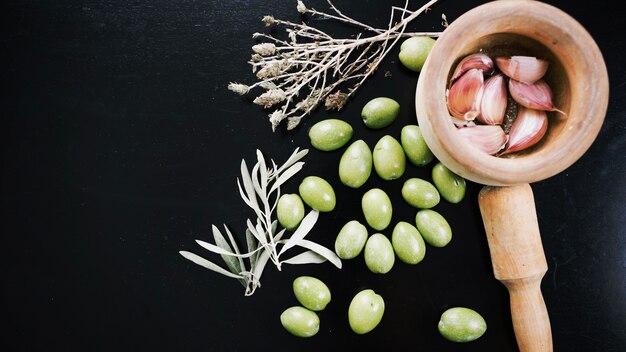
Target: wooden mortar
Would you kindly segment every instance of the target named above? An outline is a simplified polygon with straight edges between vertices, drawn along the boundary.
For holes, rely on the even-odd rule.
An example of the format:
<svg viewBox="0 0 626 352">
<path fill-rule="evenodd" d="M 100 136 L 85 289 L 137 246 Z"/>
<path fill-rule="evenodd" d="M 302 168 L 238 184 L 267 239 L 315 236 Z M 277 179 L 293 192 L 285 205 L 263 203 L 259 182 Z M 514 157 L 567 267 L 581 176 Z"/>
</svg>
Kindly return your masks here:
<svg viewBox="0 0 626 352">
<path fill-rule="evenodd" d="M 509 291 L 513 326 L 520 351 L 552 351 L 552 338 L 549 319 L 540 288 L 541 279 L 548 269 L 541 241 L 532 191 L 528 183 L 539 181 L 563 171 L 582 156 L 595 139 L 602 125 L 608 104 L 608 75 L 601 52 L 588 32 L 574 19 L 559 9 L 539 1 L 521 0 L 501 0 L 484 4 L 465 13 L 449 25 L 437 40 L 420 74 L 416 94 L 416 107 L 418 122 L 425 140 L 437 158 L 452 171 L 469 180 L 485 185 L 479 195 L 479 204 L 488 241 L 495 277 L 505 285 Z M 489 155 L 468 144 L 459 137 L 447 108 L 446 95 L 449 80 L 458 62 L 466 56 L 481 51 L 491 56 L 527 55 L 545 58 L 551 63 L 544 79 L 554 91 L 554 105 L 567 114 L 548 112 L 549 126 L 547 133 L 538 144 L 526 150 L 499 157 Z"/>
</svg>

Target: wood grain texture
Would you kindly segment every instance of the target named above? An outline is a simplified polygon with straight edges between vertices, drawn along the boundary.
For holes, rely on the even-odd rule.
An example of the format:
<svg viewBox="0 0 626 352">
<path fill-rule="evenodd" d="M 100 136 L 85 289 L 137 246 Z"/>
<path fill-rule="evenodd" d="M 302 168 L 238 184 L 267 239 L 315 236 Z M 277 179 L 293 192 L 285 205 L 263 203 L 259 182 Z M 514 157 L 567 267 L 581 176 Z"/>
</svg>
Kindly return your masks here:
<svg viewBox="0 0 626 352">
<path fill-rule="evenodd" d="M 552 336 L 549 318 L 540 287 L 541 281 L 547 270 L 547 264 L 542 245 L 532 191 L 529 184 L 521 184 L 516 186 L 498 187 L 485 186 L 480 192 L 478 198 L 489 246 L 495 277 L 505 285 L 509 290 L 512 320 L 519 349 L 523 352 L 552 352 Z"/>
<path fill-rule="evenodd" d="M 494 274 L 509 290 L 513 325 L 520 351 L 552 351 L 552 339 L 549 319 L 540 288 L 541 279 L 548 269 L 541 242 L 532 192 L 528 183 L 540 181 L 560 173 L 580 158 L 593 143 L 603 123 L 608 103 L 608 76 L 602 55 L 594 40 L 580 23 L 560 9 L 539 1 L 524 1 L 502 0 L 481 5 L 460 16 L 444 31 L 431 51 L 418 80 L 416 95 L 416 113 L 424 138 L 437 158 L 458 175 L 481 184 L 495 186 L 516 185 L 512 187 L 485 188 L 478 198 L 489 243 Z M 553 89 L 555 105 L 565 112 L 566 116 L 549 113 L 549 128 L 542 140 L 531 148 L 502 157 L 495 157 L 482 152 L 461 138 L 450 118 L 446 100 L 446 92 L 451 75 L 459 61 L 468 55 L 481 51 L 495 56 L 506 55 L 528 55 L 546 58 L 552 64 L 544 79 Z"/>
<path fill-rule="evenodd" d="M 433 48 L 420 75 L 416 95 L 417 117 L 425 139 L 435 155 L 457 174 L 476 182 L 488 185 L 506 185 L 539 181 L 563 171 L 582 156 L 595 139 L 604 120 L 608 102 L 608 76 L 602 55 L 593 38 L 577 21 L 556 7 L 537 1 L 516 1 L 502 0 L 488 3 L 474 8 L 457 19 L 446 29 Z M 554 104 L 567 113 L 567 117 L 553 112 L 549 113 L 549 128 L 542 140 L 532 148 L 503 157 L 495 157 L 479 151 L 459 137 L 449 115 L 446 102 L 446 90 L 448 81 L 458 62 L 466 56 L 480 51 L 502 55 L 528 55 L 546 58 L 551 64 L 545 79 L 554 91 Z"/>
</svg>

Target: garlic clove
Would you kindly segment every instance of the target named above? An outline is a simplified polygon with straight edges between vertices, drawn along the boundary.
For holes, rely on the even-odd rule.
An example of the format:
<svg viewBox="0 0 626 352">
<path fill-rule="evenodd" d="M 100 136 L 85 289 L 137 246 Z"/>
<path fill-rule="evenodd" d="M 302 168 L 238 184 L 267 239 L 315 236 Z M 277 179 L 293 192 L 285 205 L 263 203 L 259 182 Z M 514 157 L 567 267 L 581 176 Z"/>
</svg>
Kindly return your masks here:
<svg viewBox="0 0 626 352">
<path fill-rule="evenodd" d="M 471 69 L 477 69 L 482 70 L 484 74 L 491 74 L 494 70 L 494 64 L 491 58 L 485 54 L 479 53 L 469 55 L 460 61 L 456 67 L 452 77 L 451 82 L 455 81 L 457 79 L 463 75 L 463 74 Z"/>
<path fill-rule="evenodd" d="M 504 116 L 506 112 L 507 104 L 507 93 L 505 79 L 502 74 L 495 74 L 495 75 L 487 79 L 484 84 L 483 93 L 480 106 L 480 113 L 477 117 L 478 120 L 489 125 L 498 125 L 503 123 Z"/>
<path fill-rule="evenodd" d="M 477 69 L 471 69 L 461 76 L 452 86 L 449 90 L 447 96 L 448 109 L 453 117 L 465 120 L 473 120 L 479 113 L 480 103 L 483 92 L 483 88 L 484 78 L 481 70 Z"/>
<path fill-rule="evenodd" d="M 546 60 L 530 56 L 511 56 L 509 57 L 499 57 L 495 59 L 497 67 L 506 75 L 514 80 L 529 84 L 533 84 L 544 76 L 550 63 Z"/>
<path fill-rule="evenodd" d="M 468 121 L 469 120 L 460 119 L 450 116 L 450 118 L 455 126 L 458 127 L 462 127 L 475 126 L 476 124 L 473 119 Z"/>
<path fill-rule="evenodd" d="M 546 133 L 548 125 L 548 121 L 546 111 L 531 109 L 525 107 L 521 107 L 509 133 L 509 138 L 503 154 L 514 152 L 528 148 L 536 144 Z"/>
<path fill-rule="evenodd" d="M 496 125 L 477 125 L 475 126 L 459 128 L 457 130 L 461 137 L 479 149 L 488 154 L 493 155 L 503 149 L 506 144 L 507 137 L 502 128 Z"/>
<path fill-rule="evenodd" d="M 565 113 L 558 109 L 553 104 L 553 97 L 551 89 L 545 81 L 541 80 L 529 85 L 512 79 L 509 79 L 509 91 L 513 99 L 519 104 L 525 107 L 532 109 L 548 111 L 557 111 L 564 114 Z"/>
</svg>

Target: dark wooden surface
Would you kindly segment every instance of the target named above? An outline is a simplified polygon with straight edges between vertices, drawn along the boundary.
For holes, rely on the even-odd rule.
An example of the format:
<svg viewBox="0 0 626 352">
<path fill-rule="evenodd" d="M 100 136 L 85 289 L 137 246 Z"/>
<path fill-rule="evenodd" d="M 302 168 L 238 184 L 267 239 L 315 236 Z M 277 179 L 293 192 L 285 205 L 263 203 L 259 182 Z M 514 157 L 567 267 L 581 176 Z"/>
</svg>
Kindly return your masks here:
<svg viewBox="0 0 626 352">
<path fill-rule="evenodd" d="M 8 1 L 3 2 L 0 41 L 3 66 L 1 71 L 2 209 L 0 259 L 0 313 L 4 322 L 0 338 L 2 351 L 314 351 L 333 350 L 516 351 L 505 288 L 493 278 L 487 245 L 476 199 L 480 186 L 470 182 L 467 197 L 458 205 L 442 202 L 435 208 L 448 219 L 454 231 L 452 243 L 443 249 L 428 247 L 424 261 L 414 267 L 398 262 L 388 275 L 374 275 L 367 270 L 361 255 L 338 270 L 329 264 L 267 268 L 262 280 L 263 285 L 252 297 L 244 297 L 241 284 L 185 261 L 177 251 L 190 250 L 217 259 L 195 245 L 195 238 L 211 241 L 210 224 L 227 224 L 242 240 L 245 219 L 253 215 L 239 197 L 235 183 L 242 157 L 252 165 L 256 148 L 280 163 L 297 147 L 310 148 L 303 171 L 283 187 L 285 192 L 295 192 L 300 179 L 310 174 L 328 179 L 337 191 L 337 210 L 321 216 L 310 238 L 332 248 L 336 233 L 347 220 L 362 219 L 359 199 L 365 190 L 377 186 L 390 193 L 394 207 L 394 221 L 412 221 L 415 212 L 400 198 L 401 181 L 409 177 L 430 178 L 430 167 L 409 167 L 403 179 L 385 183 L 374 174 L 363 188 L 355 190 L 340 185 L 336 170 L 342 150 L 324 153 L 311 149 L 306 133 L 311 124 L 328 117 L 341 117 L 353 125 L 356 138 L 364 139 L 371 147 L 386 133 L 399 138 L 400 127 L 416 122 L 412 104 L 418 75 L 400 67 L 395 47 L 379 69 L 341 113 L 314 112 L 297 130 L 272 132 L 265 113 L 247 97 L 241 98 L 225 90 L 229 81 L 254 82 L 247 61 L 254 32 L 267 30 L 259 20 L 267 14 L 297 22 L 295 1 L 92 0 L 78 1 Z M 605 123 L 595 143 L 579 161 L 560 174 L 533 185 L 548 268 L 542 287 L 552 324 L 555 351 L 626 351 L 626 94 L 624 60 L 626 41 L 616 1 L 548 1 L 578 19 L 596 40 L 606 60 L 612 91 Z M 327 282 L 334 299 L 320 315 L 321 331 L 310 340 L 289 336 L 279 323 L 280 312 L 297 303 L 290 288 L 298 275 L 313 275 Z M 446 341 L 437 332 L 438 317 L 446 308 L 459 305 L 479 310 L 489 325 L 486 334 L 475 342 L 461 345 Z M 350 332 L 346 312 L 352 296 L 362 288 L 371 288 L 385 297 L 386 311 L 382 322 L 372 333 L 360 336 Z M 360 109 L 369 99 L 388 95 L 401 103 L 401 115 L 393 125 L 379 132 L 366 129 L 360 120 Z M 401 1 L 335 1 L 344 12 L 374 26 L 386 27 L 390 6 Z M 412 30 L 439 30 L 442 11 L 450 22 L 482 1 L 449 1 L 443 1 L 410 26 Z M 318 19 L 312 22 L 340 36 L 355 34 L 356 29 Z M 325 1 L 306 1 L 309 6 L 326 9 Z"/>
</svg>

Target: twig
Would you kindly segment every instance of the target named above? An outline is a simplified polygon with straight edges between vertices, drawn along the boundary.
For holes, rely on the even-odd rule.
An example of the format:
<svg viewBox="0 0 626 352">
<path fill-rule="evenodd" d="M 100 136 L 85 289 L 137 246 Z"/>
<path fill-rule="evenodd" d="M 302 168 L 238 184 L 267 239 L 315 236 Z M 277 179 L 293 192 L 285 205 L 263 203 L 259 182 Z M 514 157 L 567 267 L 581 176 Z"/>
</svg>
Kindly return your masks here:
<svg viewBox="0 0 626 352">
<path fill-rule="evenodd" d="M 251 85 L 230 82 L 228 89 L 242 95 L 258 86 L 266 90 L 254 99 L 254 103 L 269 108 L 276 107 L 269 117 L 273 131 L 283 120 L 288 119 L 287 129 L 293 129 L 298 125 L 302 118 L 309 114 L 323 102 L 327 110 L 340 110 L 348 100 L 376 70 L 382 61 L 400 39 L 409 36 L 421 36 L 438 37 L 441 32 L 405 32 L 407 25 L 439 0 L 431 0 L 415 11 L 408 10 L 408 0 L 403 7 L 392 7 L 389 23 L 387 29 L 374 28 L 342 13 L 331 1 L 327 0 L 330 8 L 334 13 L 329 13 L 307 8 L 302 1 L 297 1 L 297 9 L 300 14 L 328 18 L 359 27 L 374 35 L 368 36 L 357 35 L 355 39 L 333 38 L 330 34 L 306 24 L 280 20 L 270 16 L 263 17 L 263 22 L 268 26 L 279 25 L 284 26 L 289 40 L 280 40 L 270 34 L 254 33 L 253 38 L 265 38 L 269 41 L 252 46 L 254 53 L 249 62 L 259 81 Z M 344 93 L 339 89 L 351 81 L 355 81 Z"/>
</svg>

